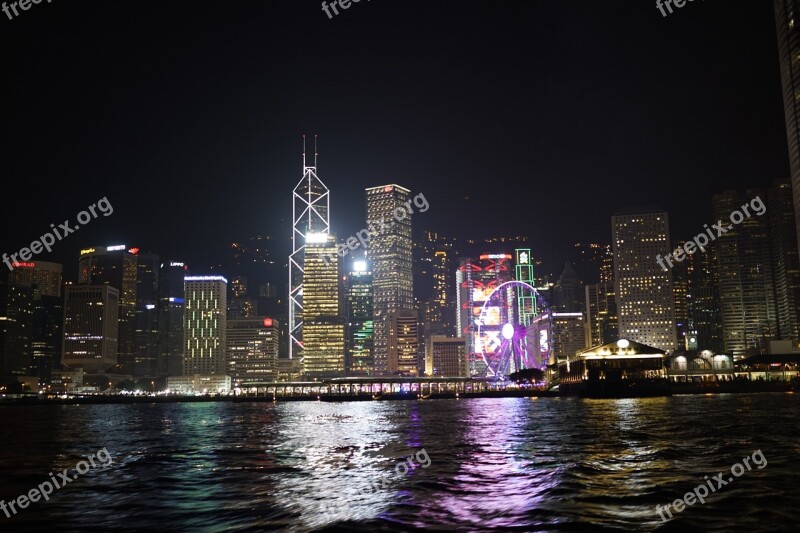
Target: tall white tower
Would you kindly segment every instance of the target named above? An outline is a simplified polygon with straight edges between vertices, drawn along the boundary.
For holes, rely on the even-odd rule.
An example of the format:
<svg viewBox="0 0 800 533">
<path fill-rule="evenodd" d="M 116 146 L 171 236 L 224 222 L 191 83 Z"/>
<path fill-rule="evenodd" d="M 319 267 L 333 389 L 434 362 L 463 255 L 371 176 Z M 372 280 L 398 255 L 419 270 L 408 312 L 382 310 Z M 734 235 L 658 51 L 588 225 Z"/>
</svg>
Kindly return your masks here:
<svg viewBox="0 0 800 533">
<path fill-rule="evenodd" d="M 307 234 L 328 235 L 330 231 L 330 222 L 329 217 L 330 199 L 329 190 L 317 175 L 317 135 L 314 136 L 314 166 L 306 166 L 306 142 L 303 134 L 303 177 L 293 190 L 293 211 L 292 252 L 289 258 L 289 357 L 292 358 L 303 349 L 303 284 L 306 240 Z"/>
</svg>

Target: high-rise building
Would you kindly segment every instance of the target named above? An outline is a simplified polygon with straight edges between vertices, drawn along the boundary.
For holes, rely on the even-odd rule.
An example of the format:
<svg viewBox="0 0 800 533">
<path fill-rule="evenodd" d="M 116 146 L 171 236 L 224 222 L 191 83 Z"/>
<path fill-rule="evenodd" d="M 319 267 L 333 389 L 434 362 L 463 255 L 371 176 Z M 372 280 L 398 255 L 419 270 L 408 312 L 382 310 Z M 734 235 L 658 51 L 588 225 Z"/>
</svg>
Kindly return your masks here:
<svg viewBox="0 0 800 533">
<path fill-rule="evenodd" d="M 585 346 L 589 348 L 613 342 L 619 338 L 618 331 L 618 321 L 616 303 L 616 295 L 613 283 L 603 282 L 598 284 L 586 285 L 585 290 L 586 299 Z"/>
<path fill-rule="evenodd" d="M 479 336 L 477 319 L 481 316 L 483 306 L 494 290 L 502 284 L 512 280 L 514 269 L 511 255 L 504 253 L 480 255 L 478 259 L 461 258 L 456 272 L 457 300 L 458 313 L 457 318 L 457 328 L 459 336 L 467 339 L 466 343 L 470 375 L 479 375 L 483 373 L 486 365 L 482 355 L 483 343 L 481 338 L 488 335 L 498 338 L 501 328 L 509 318 L 498 316 L 490 322 L 481 326 L 481 336 Z M 512 301 L 511 306 L 515 305 Z"/>
<path fill-rule="evenodd" d="M 619 336 L 670 352 L 677 348 L 672 271 L 663 269 L 658 262 L 659 256 L 664 257 L 671 253 L 668 218 L 666 212 L 654 208 L 622 210 L 612 216 L 612 228 L 615 286 L 617 303 Z"/>
<path fill-rule="evenodd" d="M 160 265 L 158 293 L 158 356 L 157 373 L 158 377 L 183 376 L 185 297 L 185 283 L 184 278 L 188 272 L 188 267 L 182 262 L 169 260 Z"/>
<path fill-rule="evenodd" d="M 673 286 L 674 308 L 676 326 L 677 344 L 680 347 L 684 347 L 687 338 L 696 337 L 694 330 L 690 323 L 689 312 L 689 302 L 691 298 L 689 281 L 697 255 L 693 254 L 687 256 L 682 262 L 675 262 L 672 269 L 673 279 Z M 672 244 L 672 249 L 685 246 L 685 241 L 678 241 Z"/>
<path fill-rule="evenodd" d="M 231 279 L 231 297 L 228 303 L 228 318 L 232 320 L 257 317 L 257 300 L 248 296 L 248 282 L 247 277 L 242 276 L 238 276 Z"/>
<path fill-rule="evenodd" d="M 767 213 L 769 217 L 774 273 L 780 339 L 793 340 L 800 338 L 800 262 L 791 184 L 788 180 L 777 180 L 768 191 L 768 204 Z"/>
<path fill-rule="evenodd" d="M 234 386 L 248 382 L 276 381 L 277 377 L 277 370 L 279 325 L 276 321 L 268 317 L 227 320 L 226 342 L 227 346 L 227 373 L 231 378 Z"/>
<path fill-rule="evenodd" d="M 466 338 L 454 338 L 436 335 L 432 335 L 426 339 L 425 362 L 425 372 L 427 376 L 467 377 L 467 371 Z"/>
<path fill-rule="evenodd" d="M 691 333 L 696 336 L 699 349 L 703 350 L 707 349 L 719 354 L 724 352 L 722 326 L 719 303 L 719 279 L 717 267 L 717 247 L 716 242 L 711 242 L 703 254 L 694 254 L 693 258 L 692 269 L 689 275 L 690 298 L 688 302 L 688 308 Z"/>
<path fill-rule="evenodd" d="M 289 258 L 289 293 L 288 297 L 289 313 L 289 358 L 300 352 L 304 345 L 303 331 L 304 315 L 304 267 L 307 235 L 328 235 L 330 231 L 330 220 L 329 216 L 330 200 L 329 190 L 317 175 L 317 164 L 316 135 L 315 141 L 314 166 L 306 166 L 305 134 L 303 140 L 303 176 L 293 191 L 292 240 L 292 252 Z"/>
<path fill-rule="evenodd" d="M 345 376 L 345 343 L 344 322 L 340 314 L 340 303 L 338 261 L 336 241 L 333 236 L 320 233 L 306 236 L 303 285 L 303 361 L 304 373 L 310 377 L 328 377 Z"/>
<path fill-rule="evenodd" d="M 797 59 L 800 55 L 800 11 L 800 3 L 796 0 L 774 0 L 774 5 L 781 77 L 790 165 L 791 181 L 796 228 L 795 233 L 800 238 L 800 204 L 800 66 Z"/>
<path fill-rule="evenodd" d="M 0 388 L 28 377 L 35 375 L 35 370 L 31 368 L 33 363 L 31 347 L 34 308 L 33 303 L 33 288 L 24 285 L 15 283 L 0 282 Z"/>
<path fill-rule="evenodd" d="M 768 341 L 779 338 L 777 310 L 775 298 L 774 269 L 770 247 L 769 224 L 767 217 L 751 216 L 715 239 L 719 277 L 719 299 L 725 352 L 735 358 L 740 358 L 748 354 L 758 353 L 768 345 Z M 745 193 L 730 191 L 713 196 L 714 220 L 729 220 L 730 214 L 755 197 L 763 195 L 762 191 L 750 190 Z"/>
<path fill-rule="evenodd" d="M 585 328 L 585 324 L 583 312 L 566 312 L 551 311 L 552 335 L 552 344 L 553 354 L 559 361 L 573 356 L 578 352 L 586 349 Z"/>
<path fill-rule="evenodd" d="M 406 331 L 405 327 L 392 327 L 391 321 L 406 323 L 412 315 L 417 321 L 413 295 L 412 246 L 412 229 L 411 216 L 406 206 L 410 199 L 410 191 L 398 185 L 390 184 L 366 189 L 367 227 L 386 228 L 372 237 L 367 246 L 367 258 L 372 266 L 374 293 L 374 374 L 379 375 L 395 372 L 391 369 L 408 369 L 407 362 L 396 359 L 402 355 L 397 348 L 410 349 L 406 344 L 410 339 L 389 338 L 391 334 Z M 415 351 L 415 366 L 418 366 L 418 339 L 413 343 Z"/>
<path fill-rule="evenodd" d="M 9 282 L 38 288 L 41 295 L 46 296 L 61 297 L 62 272 L 63 267 L 61 264 L 42 261 L 33 261 L 29 262 L 20 262 L 14 263 L 14 269 L 9 274 Z"/>
<path fill-rule="evenodd" d="M 128 251 L 126 245 L 115 245 L 106 247 L 96 246 L 82 250 L 79 262 L 79 283 L 92 285 L 107 284 L 119 291 L 119 318 L 117 367 L 113 369 L 114 373 L 133 375 L 135 366 L 136 311 L 138 262 L 136 256 Z"/>
<path fill-rule="evenodd" d="M 158 347 L 158 293 L 160 261 L 156 254 L 136 254 L 137 268 L 136 312 L 135 327 L 135 350 L 134 377 L 155 377 L 157 373 Z"/>
<path fill-rule="evenodd" d="M 30 335 L 31 375 L 38 376 L 40 384 L 49 383 L 52 370 L 60 368 L 60 359 L 62 343 L 63 307 L 63 299 L 61 295 L 62 273 L 62 264 L 41 261 L 14 263 L 14 270 L 9 273 L 10 283 L 26 286 L 32 288 L 33 308 L 32 327 Z"/>
<path fill-rule="evenodd" d="M 388 367 L 387 372 L 392 375 L 413 376 L 418 376 L 420 371 L 419 356 L 419 324 L 417 312 L 413 310 L 401 309 L 397 310 L 389 310 L 387 318 L 387 353 Z"/>
<path fill-rule="evenodd" d="M 101 374 L 118 364 L 118 336 L 119 291 L 110 284 L 94 285 L 90 284 L 69 285 L 65 289 L 63 337 L 61 364 L 74 370 L 80 368 L 91 374 Z"/>
<path fill-rule="evenodd" d="M 373 364 L 373 338 L 374 334 L 373 317 L 373 279 L 372 272 L 368 269 L 367 261 L 353 261 L 353 268 L 346 277 L 344 285 L 345 289 L 346 363 L 347 376 L 365 376 L 372 374 Z"/>
<path fill-rule="evenodd" d="M 183 375 L 226 375 L 227 287 L 227 280 L 221 276 L 185 276 L 185 296 L 184 329 L 185 335 L 183 369 Z"/>
<path fill-rule="evenodd" d="M 584 308 L 584 288 L 583 283 L 575 270 L 569 263 L 565 263 L 565 267 L 555 285 L 553 289 L 553 296 L 551 304 L 551 309 L 555 311 L 568 312 L 582 312 Z"/>
</svg>

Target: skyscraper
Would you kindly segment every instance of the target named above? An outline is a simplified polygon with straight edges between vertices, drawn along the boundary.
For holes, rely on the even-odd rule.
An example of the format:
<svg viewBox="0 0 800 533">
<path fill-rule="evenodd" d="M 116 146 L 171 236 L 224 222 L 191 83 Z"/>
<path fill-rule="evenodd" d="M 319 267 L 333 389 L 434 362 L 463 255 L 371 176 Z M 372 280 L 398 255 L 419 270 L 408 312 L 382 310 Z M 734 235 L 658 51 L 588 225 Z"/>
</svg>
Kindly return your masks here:
<svg viewBox="0 0 800 533">
<path fill-rule="evenodd" d="M 329 208 L 330 200 L 329 190 L 317 175 L 317 152 L 316 147 L 317 137 L 315 136 L 314 166 L 306 166 L 305 135 L 303 135 L 303 177 L 293 190 L 292 241 L 292 252 L 289 259 L 289 357 L 302 350 L 303 345 L 304 299 L 304 272 L 306 236 L 310 234 L 329 234 L 330 230 Z"/>
<path fill-rule="evenodd" d="M 582 312 L 584 308 L 584 288 L 583 283 L 574 268 L 567 262 L 563 270 L 553 289 L 553 296 L 551 306 L 552 310 L 564 312 Z"/>
<path fill-rule="evenodd" d="M 179 376 L 183 375 L 184 333 L 185 292 L 185 285 L 184 278 L 188 271 L 188 267 L 183 262 L 175 261 L 166 261 L 160 265 L 158 308 L 158 354 L 157 375 L 160 377 Z"/>
<path fill-rule="evenodd" d="M 185 276 L 185 308 L 184 329 L 185 335 L 183 369 L 183 376 L 198 375 L 225 375 L 226 369 L 227 288 L 227 280 L 221 276 Z"/>
<path fill-rule="evenodd" d="M 800 208 L 800 66 L 797 59 L 800 54 L 800 18 L 798 18 L 800 5 L 797 0 L 774 0 L 775 17 L 784 105 L 791 177 L 791 188 L 793 192 L 793 202 L 797 237 L 800 239 Z"/>
<path fill-rule="evenodd" d="M 454 338 L 436 335 L 432 335 L 426 339 L 425 362 L 425 372 L 427 376 L 467 377 L 467 369 L 466 342 L 465 338 Z"/>
<path fill-rule="evenodd" d="M 42 261 L 20 262 L 14 264 L 14 269 L 9 274 L 9 282 L 38 288 L 42 296 L 46 296 L 61 297 L 62 271 L 63 267 L 61 264 Z"/>
<path fill-rule="evenodd" d="M 795 218 L 793 206 L 791 183 L 787 180 L 777 180 L 768 191 L 768 206 L 767 213 L 769 217 L 772 253 L 773 257 L 776 298 L 780 338 L 790 340 L 800 338 L 800 257 L 798 253 Z"/>
<path fill-rule="evenodd" d="M 31 367 L 33 363 L 31 349 L 31 342 L 34 310 L 33 303 L 33 288 L 21 284 L 0 282 L 0 387 L 19 381 L 35 374 Z"/>
<path fill-rule="evenodd" d="M 344 376 L 345 370 L 344 322 L 340 314 L 340 304 L 338 262 L 335 237 L 320 233 L 307 235 L 305 241 L 305 255 L 303 288 L 303 361 L 304 373 L 311 377 L 327 377 Z"/>
<path fill-rule="evenodd" d="M 245 382 L 264 381 L 275 381 L 277 377 L 277 367 L 279 326 L 276 320 L 268 317 L 251 318 L 228 320 L 226 337 L 227 353 L 227 372 L 235 385 Z"/>
<path fill-rule="evenodd" d="M 390 335 L 411 331 L 407 328 L 410 315 L 416 320 L 416 311 L 414 307 L 412 261 L 412 229 L 411 216 L 406 207 L 410 197 L 410 191 L 398 185 L 390 184 L 366 189 L 367 227 L 385 228 L 372 237 L 367 246 L 367 258 L 372 266 L 374 293 L 374 373 L 380 375 L 408 369 L 407 363 L 399 360 L 407 355 L 398 351 L 408 349 L 409 338 L 400 339 L 396 338 L 390 339 Z M 417 354 L 419 350 L 417 339 L 415 346 Z M 390 316 L 395 323 L 392 327 Z"/>
<path fill-rule="evenodd" d="M 585 343 L 587 348 L 598 346 L 614 342 L 619 338 L 618 331 L 618 322 L 616 302 L 616 295 L 613 283 L 602 283 L 587 285 L 585 289 L 586 301 Z"/>
<path fill-rule="evenodd" d="M 767 217 L 750 216 L 716 239 L 719 280 L 719 299 L 725 352 L 735 358 L 756 353 L 767 346 L 768 340 L 779 339 L 777 309 L 775 297 L 774 272 L 770 246 L 769 225 Z M 762 191 L 750 190 L 744 193 L 729 191 L 713 196 L 714 220 L 729 220 L 730 214 L 755 197 L 763 195 Z"/>
<path fill-rule="evenodd" d="M 96 246 L 82 250 L 79 262 L 79 283 L 92 285 L 107 284 L 113 287 L 119 291 L 119 318 L 117 367 L 113 372 L 132 375 L 135 368 L 135 340 L 138 262 L 135 255 L 128 252 L 126 245 L 115 245 L 110 247 Z"/>
<path fill-rule="evenodd" d="M 80 285 L 67 285 L 65 290 L 62 357 L 61 364 L 72 369 L 82 368 L 88 373 L 94 374 L 103 373 L 118 364 L 117 334 L 118 336 L 119 291 L 110 284 L 93 285 L 82 284 Z"/>
<path fill-rule="evenodd" d="M 664 257 L 671 252 L 667 212 L 652 208 L 621 210 L 612 217 L 612 231 L 615 286 L 620 337 L 672 352 L 677 346 L 672 271 L 663 269 L 658 263 L 658 256 Z"/>
<path fill-rule="evenodd" d="M 348 376 L 364 376 L 371 375 L 374 363 L 373 356 L 373 338 L 374 334 L 373 317 L 373 278 L 372 273 L 368 268 L 366 261 L 354 261 L 352 270 L 346 277 L 344 285 L 345 291 L 346 357 L 346 368 Z"/>
<path fill-rule="evenodd" d="M 158 256 L 154 254 L 137 254 L 137 278 L 135 332 L 135 341 L 134 352 L 135 356 L 134 377 L 155 377 L 157 373 L 158 345 L 158 293 L 160 261 Z"/>
</svg>

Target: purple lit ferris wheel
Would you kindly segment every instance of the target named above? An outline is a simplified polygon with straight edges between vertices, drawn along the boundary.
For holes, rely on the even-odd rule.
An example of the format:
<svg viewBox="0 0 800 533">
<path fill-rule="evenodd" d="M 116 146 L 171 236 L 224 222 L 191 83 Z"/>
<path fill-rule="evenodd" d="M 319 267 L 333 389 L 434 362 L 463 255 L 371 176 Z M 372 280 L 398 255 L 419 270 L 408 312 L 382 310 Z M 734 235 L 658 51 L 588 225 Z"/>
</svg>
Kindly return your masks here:
<svg viewBox="0 0 800 533">
<path fill-rule="evenodd" d="M 542 369 L 547 363 L 547 354 L 543 352 L 538 325 L 543 321 L 538 320 L 545 316 L 549 319 L 549 312 L 542 309 L 544 301 L 534 287 L 522 281 L 508 281 L 495 288 L 483 304 L 480 315 L 476 319 L 477 328 L 476 351 L 482 355 L 484 368 L 478 369 L 480 377 L 493 377 L 497 380 L 503 380 L 508 375 L 523 369 L 536 368 Z M 549 342 L 546 346 L 549 353 Z"/>
</svg>

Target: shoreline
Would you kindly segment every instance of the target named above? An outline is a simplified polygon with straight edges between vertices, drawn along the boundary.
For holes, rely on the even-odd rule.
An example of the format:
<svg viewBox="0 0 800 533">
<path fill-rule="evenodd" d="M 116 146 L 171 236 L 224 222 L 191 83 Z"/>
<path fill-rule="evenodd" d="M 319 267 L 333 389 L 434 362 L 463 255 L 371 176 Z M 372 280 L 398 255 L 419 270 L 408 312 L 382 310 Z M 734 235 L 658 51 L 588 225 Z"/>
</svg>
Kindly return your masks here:
<svg viewBox="0 0 800 533">
<path fill-rule="evenodd" d="M 388 401 L 427 401 L 443 399 L 510 398 L 579 397 L 554 391 L 532 390 L 516 390 L 514 391 L 487 391 L 476 393 L 438 393 L 422 396 L 415 392 L 407 393 L 384 394 L 378 397 L 368 394 L 337 394 L 270 396 L 229 396 L 215 395 L 193 396 L 157 396 L 89 395 L 64 398 L 43 398 L 36 395 L 0 399 L 0 407 L 41 405 L 118 404 L 150 404 L 216 402 L 247 403 L 270 403 L 308 401 L 335 402 Z M 666 397 L 673 395 L 753 394 L 758 393 L 797 393 L 791 382 L 751 382 L 737 383 L 717 383 L 712 385 L 677 383 L 669 386 L 669 393 L 659 396 Z M 646 397 L 655 397 L 650 394 L 596 397 L 596 399 L 612 399 Z M 580 396 L 592 400 L 593 396 Z"/>
</svg>

